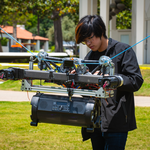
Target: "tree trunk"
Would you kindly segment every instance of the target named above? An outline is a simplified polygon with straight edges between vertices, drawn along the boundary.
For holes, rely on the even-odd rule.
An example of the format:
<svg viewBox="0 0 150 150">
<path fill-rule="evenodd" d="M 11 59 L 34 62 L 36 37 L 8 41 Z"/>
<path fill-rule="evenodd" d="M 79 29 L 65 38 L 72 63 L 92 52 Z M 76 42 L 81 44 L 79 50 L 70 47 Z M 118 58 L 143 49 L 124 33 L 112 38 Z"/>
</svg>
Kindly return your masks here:
<svg viewBox="0 0 150 150">
<path fill-rule="evenodd" d="M 76 42 L 75 43 L 75 55 L 79 55 L 78 52 L 78 48 Z"/>
<path fill-rule="evenodd" d="M 37 31 L 37 35 L 39 35 L 40 30 L 39 26 L 40 22 L 39 15 L 38 16 L 38 20 Z"/>
<path fill-rule="evenodd" d="M 13 22 L 13 39 L 14 37 L 17 41 L 17 22 Z M 14 39 L 13 41 L 13 45 L 16 45 L 16 41 Z"/>
<path fill-rule="evenodd" d="M 54 20 L 54 30 L 55 44 L 55 52 L 63 52 L 63 44 L 62 35 L 61 22 L 61 18 L 60 17 L 56 20 Z"/>
<path fill-rule="evenodd" d="M 1 43 L 1 39 L 0 42 L 0 52 L 3 52 Z"/>
<path fill-rule="evenodd" d="M 1 41 L 3 38 L 1 31 L 1 28 L 0 30 L 1 35 L 0 42 L 0 52 L 3 52 L 2 47 Z"/>
</svg>

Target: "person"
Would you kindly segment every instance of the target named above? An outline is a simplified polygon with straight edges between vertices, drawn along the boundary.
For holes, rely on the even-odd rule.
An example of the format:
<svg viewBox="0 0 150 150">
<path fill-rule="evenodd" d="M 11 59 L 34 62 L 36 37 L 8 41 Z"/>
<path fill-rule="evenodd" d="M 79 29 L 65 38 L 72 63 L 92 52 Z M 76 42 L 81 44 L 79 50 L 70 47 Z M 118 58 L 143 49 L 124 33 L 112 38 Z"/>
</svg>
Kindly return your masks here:
<svg viewBox="0 0 150 150">
<path fill-rule="evenodd" d="M 83 141 L 87 140 L 91 137 L 91 141 L 93 150 L 121 150 L 125 149 L 126 142 L 127 140 L 128 132 L 137 128 L 136 125 L 135 113 L 134 102 L 134 92 L 138 90 L 141 86 L 143 82 L 142 76 L 139 67 L 135 53 L 132 48 L 119 55 L 112 60 L 115 66 L 115 74 L 120 75 L 123 79 L 123 85 L 114 91 L 114 96 L 106 100 L 101 98 L 101 128 L 95 128 L 93 133 L 88 133 L 85 128 L 82 128 L 82 133 Z M 75 32 L 76 44 L 83 43 L 92 50 L 85 56 L 85 60 L 98 60 L 103 54 L 111 58 L 115 56 L 126 49 L 130 47 L 128 44 L 122 43 L 115 40 L 111 38 L 107 38 L 106 31 L 106 27 L 101 17 L 97 15 L 87 15 L 80 20 L 76 27 Z M 92 71 L 96 66 L 96 64 L 92 65 L 93 64 L 88 64 L 89 70 Z"/>
</svg>

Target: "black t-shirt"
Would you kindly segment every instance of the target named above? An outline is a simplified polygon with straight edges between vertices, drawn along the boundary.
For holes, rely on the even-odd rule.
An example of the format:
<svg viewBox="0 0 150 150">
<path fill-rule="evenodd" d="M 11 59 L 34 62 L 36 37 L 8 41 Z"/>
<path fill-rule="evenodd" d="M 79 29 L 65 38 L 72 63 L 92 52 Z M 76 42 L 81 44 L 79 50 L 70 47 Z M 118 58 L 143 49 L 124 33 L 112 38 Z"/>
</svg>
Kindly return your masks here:
<svg viewBox="0 0 150 150">
<path fill-rule="evenodd" d="M 90 60 L 99 60 L 100 57 L 104 55 L 105 55 L 106 51 L 107 50 L 105 50 L 101 52 L 97 51 L 92 51 L 90 56 L 89 59 Z M 88 64 L 86 65 L 90 68 L 89 69 L 90 72 L 98 66 L 98 64 Z"/>
</svg>

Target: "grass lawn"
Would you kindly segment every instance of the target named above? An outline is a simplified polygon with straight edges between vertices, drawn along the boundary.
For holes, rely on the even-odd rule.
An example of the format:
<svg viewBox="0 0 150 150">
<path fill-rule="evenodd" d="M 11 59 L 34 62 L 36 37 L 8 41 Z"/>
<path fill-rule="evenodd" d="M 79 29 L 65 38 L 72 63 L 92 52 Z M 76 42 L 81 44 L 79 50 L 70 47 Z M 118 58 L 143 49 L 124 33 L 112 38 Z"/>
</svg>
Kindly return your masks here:
<svg viewBox="0 0 150 150">
<path fill-rule="evenodd" d="M 79 127 L 61 125 L 49 124 L 44 124 L 42 123 L 35 127 L 30 126 L 30 120 L 31 122 L 30 115 L 31 107 L 29 102 L 0 102 L 0 150 L 33 150 L 31 149 L 38 150 L 75 150 L 90 150 L 92 149 L 91 145 L 90 140 L 82 142 L 81 132 L 81 128 Z M 133 131 L 129 132 L 126 148 L 126 150 L 150 150 L 150 113 L 150 107 L 136 107 L 136 111 L 137 125 L 138 129 Z"/>
<path fill-rule="evenodd" d="M 150 96 L 150 70 L 147 70 L 141 69 L 141 73 L 143 77 L 144 81 L 142 86 L 139 91 L 135 92 L 134 95 L 139 96 Z"/>
<path fill-rule="evenodd" d="M 82 142 L 81 132 L 81 128 L 79 127 L 69 126 L 50 124 L 44 124 L 42 123 L 35 127 L 30 126 L 30 120 L 31 122 L 30 115 L 31 108 L 29 102 L 0 102 L 0 134 L 0 150 L 53 150 L 84 150 L 91 149 L 91 146 L 90 141 Z"/>
</svg>

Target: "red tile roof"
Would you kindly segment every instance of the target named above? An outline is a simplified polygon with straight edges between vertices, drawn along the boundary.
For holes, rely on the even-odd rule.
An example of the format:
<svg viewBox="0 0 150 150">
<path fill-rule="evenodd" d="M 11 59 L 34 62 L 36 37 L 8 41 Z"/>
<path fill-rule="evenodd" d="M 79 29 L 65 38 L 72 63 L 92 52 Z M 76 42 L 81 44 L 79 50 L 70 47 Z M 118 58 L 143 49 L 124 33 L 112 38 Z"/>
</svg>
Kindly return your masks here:
<svg viewBox="0 0 150 150">
<path fill-rule="evenodd" d="M 19 27 L 17 27 L 17 39 L 22 39 L 31 40 L 35 39 L 33 40 L 42 40 L 47 41 L 50 39 L 46 38 L 39 36 L 35 36 L 33 39 L 32 33 L 24 29 L 22 29 Z M 0 27 L 8 33 L 11 34 L 13 34 L 13 27 L 11 26 L 6 26 L 4 27 Z M 4 33 L 3 30 L 2 33 Z"/>
</svg>

